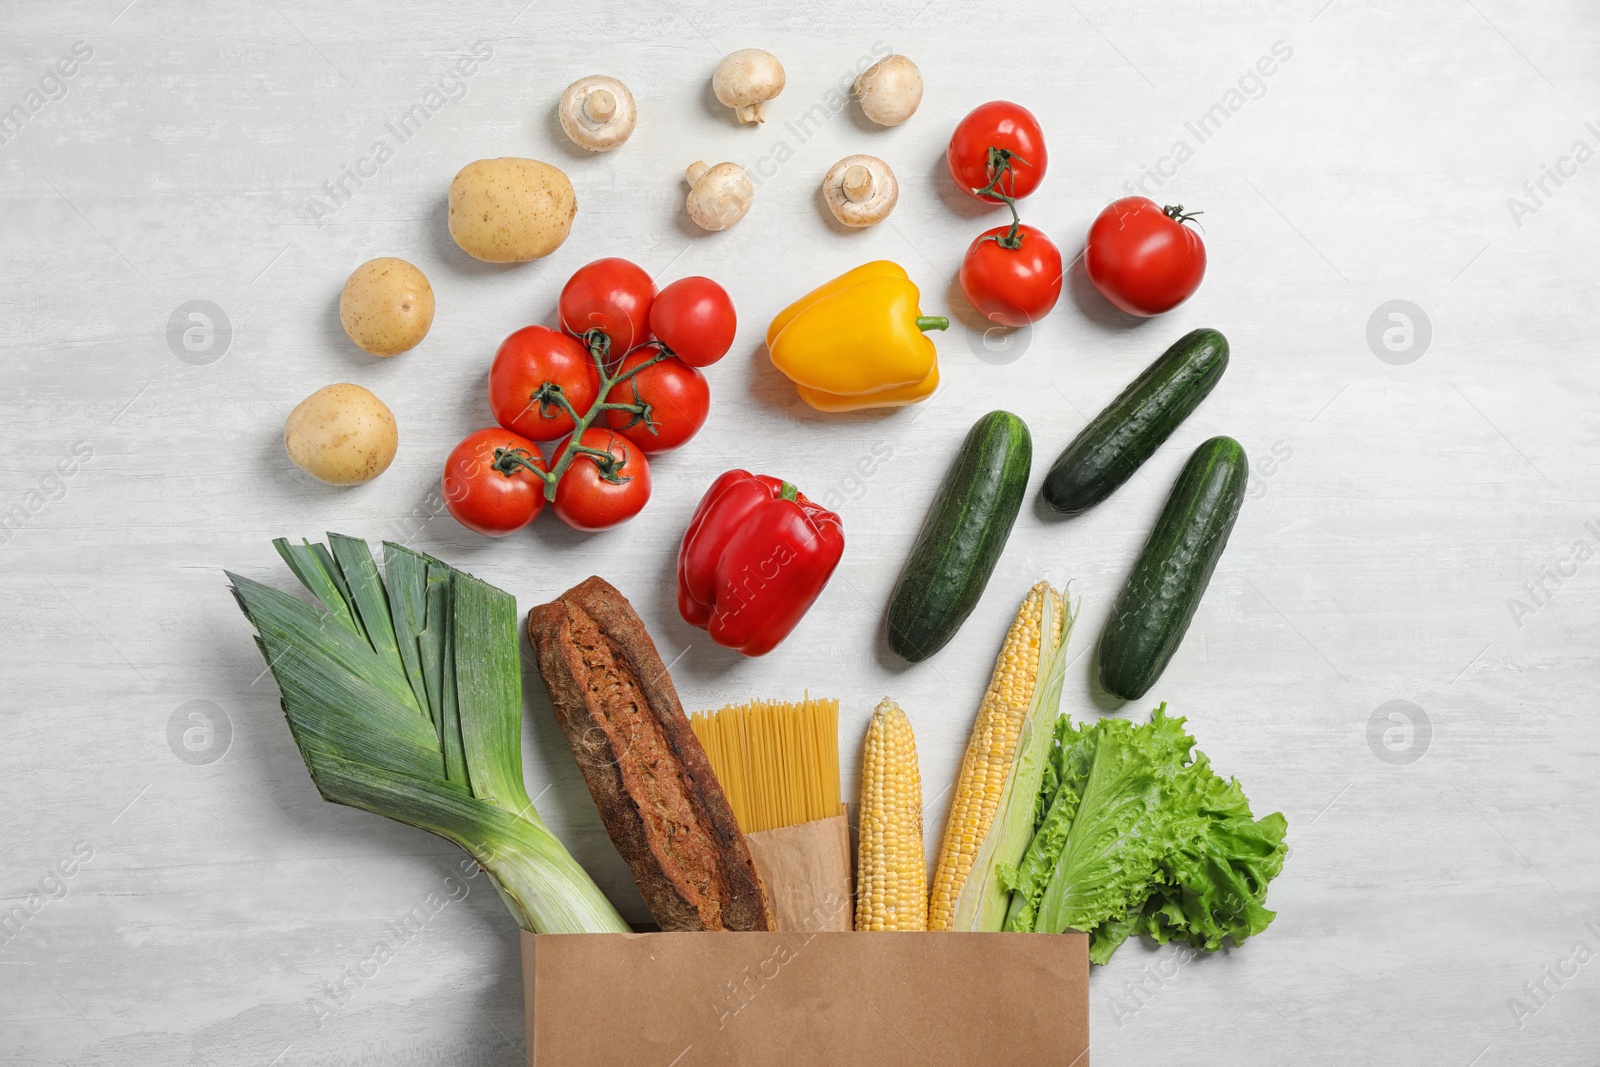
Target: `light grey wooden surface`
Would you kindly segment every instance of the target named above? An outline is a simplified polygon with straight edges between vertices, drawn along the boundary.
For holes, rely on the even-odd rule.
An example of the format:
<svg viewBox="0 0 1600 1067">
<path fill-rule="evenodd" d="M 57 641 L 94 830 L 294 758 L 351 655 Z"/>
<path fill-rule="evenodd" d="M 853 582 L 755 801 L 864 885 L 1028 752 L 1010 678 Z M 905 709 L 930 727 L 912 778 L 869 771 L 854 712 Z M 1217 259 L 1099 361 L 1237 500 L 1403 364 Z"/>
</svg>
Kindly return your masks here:
<svg viewBox="0 0 1600 1067">
<path fill-rule="evenodd" d="M 871 704 L 892 693 L 917 725 L 934 848 L 950 780 L 1007 618 L 1037 576 L 1071 582 L 1084 607 L 1074 649 L 1087 651 L 1179 465 L 1198 441 L 1225 432 L 1244 442 L 1258 472 L 1245 510 L 1188 639 L 1156 690 L 1261 810 L 1286 812 L 1293 852 L 1269 899 L 1278 921 L 1244 948 L 1195 961 L 1135 943 L 1092 977 L 1094 1063 L 1594 1064 L 1600 1051 L 1600 847 L 1596 847 L 1600 493 L 1594 390 L 1600 19 L 1585 0 L 1015 5 L 642 2 L 340 5 L 272 0 L 226 5 L 74 0 L 6 7 L 0 106 L 17 116 L 0 146 L 3 257 L 0 608 L 0 907 L 26 913 L 0 945 L 0 1059 L 9 1064 L 516 1064 L 523 1040 L 515 926 L 482 878 L 452 881 L 461 854 L 423 833 L 320 801 L 299 759 L 221 569 L 288 584 L 268 541 L 332 530 L 411 541 L 514 591 L 525 608 L 596 572 L 634 598 L 691 707 L 813 691 L 843 700 L 847 784 Z M 904 263 L 932 311 L 969 315 L 951 279 L 971 236 L 1000 220 L 950 189 L 941 150 L 957 118 L 991 97 L 1026 102 L 1048 131 L 1052 169 L 1024 212 L 1073 256 L 1094 213 L 1150 167 L 1154 198 L 1202 210 L 1211 270 L 1196 299 L 1162 320 L 1135 324 L 1109 311 L 1075 269 L 1058 310 L 1012 349 L 992 352 L 965 322 L 940 338 L 946 389 L 920 409 L 830 418 L 805 410 L 763 358 L 764 322 L 804 289 L 872 257 Z M 488 544 L 432 512 L 429 495 L 448 447 L 488 419 L 482 381 L 494 344 L 514 327 L 545 320 L 569 271 L 599 255 L 629 256 L 664 279 L 705 272 L 729 286 L 742 317 L 735 353 L 712 370 L 712 422 L 692 445 L 655 465 L 656 495 L 640 519 L 610 534 L 577 536 L 546 516 L 527 534 Z M 1217 391 L 1127 487 L 1090 515 L 1062 524 L 1027 507 L 983 603 L 945 652 L 907 670 L 883 652 L 879 613 L 945 464 L 977 414 L 1006 406 L 1034 428 L 1037 470 L 1166 343 L 1199 324 L 1226 331 L 1235 361 Z M 850 547 L 835 581 L 791 641 L 765 660 L 740 662 L 676 619 L 670 578 L 676 541 L 705 484 L 733 465 L 784 474 L 842 509 Z M 581 205 L 570 241 L 546 261 L 508 269 L 469 261 L 446 236 L 443 194 L 460 165 L 523 154 L 567 169 Z M 402 431 L 400 457 L 377 483 L 343 491 L 311 483 L 282 454 L 281 422 L 302 396 L 341 379 L 367 384 L 393 407 Z M 409 258 L 432 278 L 439 317 L 422 347 L 388 362 L 365 357 L 341 335 L 335 305 L 346 273 L 378 254 Z M 643 912 L 529 672 L 527 772 L 541 809 L 629 916 Z M 641 100 L 639 131 L 623 151 L 589 158 L 562 140 L 551 109 L 566 82 L 595 70 L 624 78 Z M 829 163 L 857 150 L 887 158 L 904 184 L 891 224 L 847 235 L 825 222 L 815 185 Z M 910 124 L 884 132 L 828 98 L 876 48 L 905 51 L 923 67 L 928 94 Z M 707 89 L 719 52 L 752 45 L 776 52 L 790 79 L 765 128 L 737 127 Z M 740 161 L 759 175 L 756 208 L 729 233 L 695 233 L 681 213 L 683 167 L 697 158 Z M 169 318 L 197 299 L 220 308 L 231 334 L 196 353 L 169 343 Z M 1411 348 L 1369 346 L 1369 320 L 1395 299 L 1413 303 Z M 393 955 L 328 1019 L 324 989 L 384 942 Z M 1064 706 L 1094 716 L 1086 656 L 1071 671 Z M 418 930 L 397 936 L 389 926 L 436 892 L 448 901 Z M 341 204 L 326 198 L 347 167 L 376 171 Z M 421 104 L 427 120 L 402 144 L 385 126 Z M 1225 114 L 1203 142 L 1190 127 L 1217 104 Z M 215 725 L 207 738 L 181 735 L 198 709 Z M 382 138 L 394 151 L 379 167 L 361 163 Z M 826 122 L 790 127 L 817 104 Z"/>
</svg>

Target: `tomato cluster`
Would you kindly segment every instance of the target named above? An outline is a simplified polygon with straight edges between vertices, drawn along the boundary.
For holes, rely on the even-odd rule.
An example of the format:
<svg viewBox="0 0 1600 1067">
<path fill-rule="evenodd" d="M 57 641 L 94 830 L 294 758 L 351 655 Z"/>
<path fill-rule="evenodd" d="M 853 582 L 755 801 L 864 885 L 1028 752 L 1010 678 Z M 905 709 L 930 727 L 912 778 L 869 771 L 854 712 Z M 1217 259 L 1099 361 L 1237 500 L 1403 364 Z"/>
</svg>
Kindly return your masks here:
<svg viewBox="0 0 1600 1067">
<path fill-rule="evenodd" d="M 1033 193 L 1045 176 L 1049 159 L 1040 125 L 1029 110 L 1013 102 L 995 101 L 979 106 L 959 123 L 947 147 L 947 165 L 954 181 L 971 196 L 988 203 L 1003 203 L 1011 209 L 1013 223 L 985 231 L 967 248 L 960 271 L 960 286 L 975 310 L 1005 328 L 1030 325 L 1054 308 L 1061 292 L 1064 273 L 1060 251 L 1040 230 L 1020 223 L 1015 202 Z M 1206 257 L 1202 238 L 1187 225 L 1198 212 L 1186 213 L 1181 206 L 1163 208 L 1147 198 L 1132 195 L 1113 202 L 1094 220 L 1085 245 L 1085 267 L 1090 281 L 1114 305 L 1130 315 L 1153 316 L 1175 308 L 1196 291 L 1205 273 Z"/>
<path fill-rule="evenodd" d="M 450 513 L 465 526 L 487 536 L 506 536 L 533 521 L 548 501 L 558 518 L 580 530 L 602 530 L 630 519 L 644 507 L 651 493 L 650 456 L 682 446 L 703 427 L 709 410 L 710 390 L 701 369 L 718 361 L 732 345 L 737 322 L 731 299 L 722 287 L 707 277 L 685 277 L 657 291 L 649 275 L 636 264 L 614 256 L 582 266 L 568 281 L 558 300 L 560 331 L 534 324 L 515 331 L 499 345 L 488 375 L 489 404 L 498 427 L 473 432 L 450 452 L 442 478 L 442 493 Z"/>
<path fill-rule="evenodd" d="M 1062 289 L 1063 269 L 1060 251 L 1041 230 L 1021 223 L 1015 202 L 1031 194 L 1043 180 L 1049 161 L 1041 127 L 1029 110 L 1015 103 L 995 101 L 978 106 L 959 123 L 947 148 L 947 163 L 953 179 L 970 195 L 987 203 L 1004 203 L 1011 211 L 1013 223 L 986 230 L 971 243 L 963 259 L 959 277 L 962 290 L 973 307 L 985 318 L 1007 328 L 1029 326 L 1054 308 Z"/>
</svg>

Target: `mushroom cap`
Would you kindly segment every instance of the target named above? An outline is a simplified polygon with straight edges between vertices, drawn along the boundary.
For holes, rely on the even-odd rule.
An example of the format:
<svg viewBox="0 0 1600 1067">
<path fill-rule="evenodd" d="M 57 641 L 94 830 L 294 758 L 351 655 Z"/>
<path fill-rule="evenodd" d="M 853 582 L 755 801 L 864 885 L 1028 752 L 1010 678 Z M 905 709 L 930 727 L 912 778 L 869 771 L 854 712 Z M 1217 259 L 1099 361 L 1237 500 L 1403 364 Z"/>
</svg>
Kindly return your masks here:
<svg viewBox="0 0 1600 1067">
<path fill-rule="evenodd" d="M 718 100 L 726 106 L 736 108 L 748 107 L 776 97 L 786 85 L 786 73 L 776 57 L 765 50 L 752 48 L 739 50 L 726 55 L 714 70 L 712 81 L 713 90 Z"/>
<path fill-rule="evenodd" d="M 624 84 L 616 79 L 600 75 L 592 75 L 576 80 L 563 91 L 558 107 L 558 116 L 564 132 L 576 145 L 595 152 L 608 151 L 621 145 L 632 135 L 636 122 L 636 105 L 633 96 Z M 597 111 L 604 115 L 605 107 L 595 106 L 606 100 L 603 96 L 590 103 L 596 93 L 609 94 L 612 111 L 607 117 L 596 116 Z"/>
<path fill-rule="evenodd" d="M 923 95 L 923 83 L 919 68 L 913 61 L 902 55 L 894 54 L 883 59 L 858 76 L 854 84 L 854 89 L 864 113 L 874 123 L 884 126 L 896 126 L 908 120 L 918 109 Z"/>
<path fill-rule="evenodd" d="M 736 163 L 724 162 L 709 167 L 698 162 L 689 167 L 686 174 L 691 186 L 686 202 L 687 211 L 693 221 L 703 229 L 717 231 L 731 227 L 747 214 L 753 198 L 754 187 L 747 173 Z"/>
<path fill-rule="evenodd" d="M 822 182 L 822 188 L 828 207 L 837 220 L 846 226 L 863 227 L 874 225 L 888 216 L 898 200 L 898 183 L 891 169 L 881 158 L 864 154 L 856 154 L 841 159 L 829 169 Z M 864 190 L 857 188 L 847 189 L 847 175 L 856 167 L 864 168 L 870 176 L 870 185 Z"/>
</svg>

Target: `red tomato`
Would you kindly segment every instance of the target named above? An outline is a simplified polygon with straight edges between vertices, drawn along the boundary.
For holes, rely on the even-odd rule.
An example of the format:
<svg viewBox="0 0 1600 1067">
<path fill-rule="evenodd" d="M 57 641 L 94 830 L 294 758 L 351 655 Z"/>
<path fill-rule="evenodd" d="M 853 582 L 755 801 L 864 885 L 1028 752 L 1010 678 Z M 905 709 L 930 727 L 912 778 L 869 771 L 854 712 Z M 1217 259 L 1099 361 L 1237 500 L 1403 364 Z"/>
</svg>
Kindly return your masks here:
<svg viewBox="0 0 1600 1067">
<path fill-rule="evenodd" d="M 706 422 L 711 396 L 705 376 L 697 369 L 669 356 L 646 367 L 632 377 L 613 386 L 606 400 L 611 403 L 644 404 L 649 410 L 644 413 L 654 425 L 654 431 L 630 411 L 606 411 L 607 423 L 648 455 L 678 448 L 693 437 Z M 618 371 L 622 373 L 655 359 L 656 353 L 646 350 L 629 355 Z"/>
<path fill-rule="evenodd" d="M 1085 263 L 1087 274 L 1098 290 L 1118 308 L 1135 316 L 1154 316 L 1170 310 L 1188 299 L 1198 288 L 1205 274 L 1206 254 L 1200 235 L 1183 223 L 1193 217 L 1179 206 L 1163 208 L 1147 197 L 1133 196 L 1116 200 L 1101 212 L 1092 225 L 1086 242 Z"/>
<path fill-rule="evenodd" d="M 957 125 L 947 148 L 947 164 L 956 184 L 969 194 L 990 203 L 1000 202 L 1000 197 L 980 196 L 974 191 L 985 187 L 1008 162 L 1010 171 L 1001 177 L 998 189 L 1013 198 L 1021 199 L 1033 192 L 1046 174 L 1048 155 L 1040 126 L 1033 114 L 1021 105 L 1003 101 L 994 101 L 978 106 Z"/>
<path fill-rule="evenodd" d="M 979 236 L 969 247 L 964 257 L 959 276 L 962 290 L 977 311 L 991 321 L 1007 327 L 1022 327 L 1038 321 L 1054 307 L 1061 293 L 1063 276 L 1062 258 L 1058 249 L 1041 231 L 1029 225 L 1018 225 L 1017 230 L 1018 248 L 1009 248 L 1001 243 L 1010 231 L 1010 226 L 996 227 Z"/>
<path fill-rule="evenodd" d="M 645 456 L 624 437 L 605 429 L 591 427 L 582 434 L 581 445 L 610 454 L 615 463 L 608 477 L 596 460 L 604 458 L 585 454 L 576 455 L 558 483 L 552 506 L 556 515 L 573 528 L 586 531 L 603 530 L 624 522 L 636 515 L 647 503 L 651 490 L 649 463 Z"/>
<path fill-rule="evenodd" d="M 571 433 L 576 424 L 557 403 L 539 403 L 538 394 L 546 382 L 556 384 L 581 417 L 597 401 L 600 388 L 599 374 L 593 359 L 580 341 L 537 324 L 512 333 L 498 349 L 489 373 L 489 402 L 495 419 L 500 425 L 536 442 L 551 441 Z"/>
<path fill-rule="evenodd" d="M 655 286 L 649 275 L 634 263 L 616 256 L 594 261 L 582 267 L 571 276 L 560 294 L 558 305 L 561 328 L 580 339 L 590 329 L 600 329 L 610 340 L 610 356 L 617 359 L 648 339 L 650 306 L 655 296 Z"/>
<path fill-rule="evenodd" d="M 503 537 L 529 524 L 544 507 L 546 482 L 526 466 L 529 462 L 540 471 L 548 469 L 535 443 L 522 436 L 501 428 L 488 428 L 471 433 L 452 450 L 445 464 L 440 487 L 449 512 L 465 527 L 488 537 Z"/>
<path fill-rule="evenodd" d="M 732 301 L 723 287 L 709 278 L 695 276 L 680 279 L 663 288 L 652 303 L 649 316 L 649 329 L 682 361 L 692 367 L 707 367 L 718 361 L 731 348 L 736 332 L 736 316 Z"/>
</svg>

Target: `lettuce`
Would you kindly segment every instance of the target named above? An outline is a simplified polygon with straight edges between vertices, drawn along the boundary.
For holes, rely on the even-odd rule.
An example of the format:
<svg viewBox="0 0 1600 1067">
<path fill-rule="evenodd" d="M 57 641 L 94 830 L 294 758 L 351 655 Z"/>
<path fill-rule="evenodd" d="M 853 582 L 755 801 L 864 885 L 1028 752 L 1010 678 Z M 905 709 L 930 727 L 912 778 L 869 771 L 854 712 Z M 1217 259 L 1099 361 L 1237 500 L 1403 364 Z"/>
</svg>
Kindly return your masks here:
<svg viewBox="0 0 1600 1067">
<path fill-rule="evenodd" d="M 1002 873 L 1011 895 L 1006 930 L 1058 932 L 1073 929 L 1090 933 L 1090 959 L 1102 965 L 1127 938 L 1142 933 L 1161 943 L 1177 938 L 1204 950 L 1214 950 L 1230 937 L 1236 944 L 1265 929 L 1275 915 L 1263 906 L 1268 882 L 1282 869 L 1286 823 L 1281 813 L 1255 820 L 1238 781 L 1219 777 L 1183 727 L 1185 719 L 1168 717 L 1163 704 L 1143 726 L 1114 718 L 1076 726 L 1063 718 L 1057 726 L 1035 834 L 1017 868 Z"/>
</svg>

